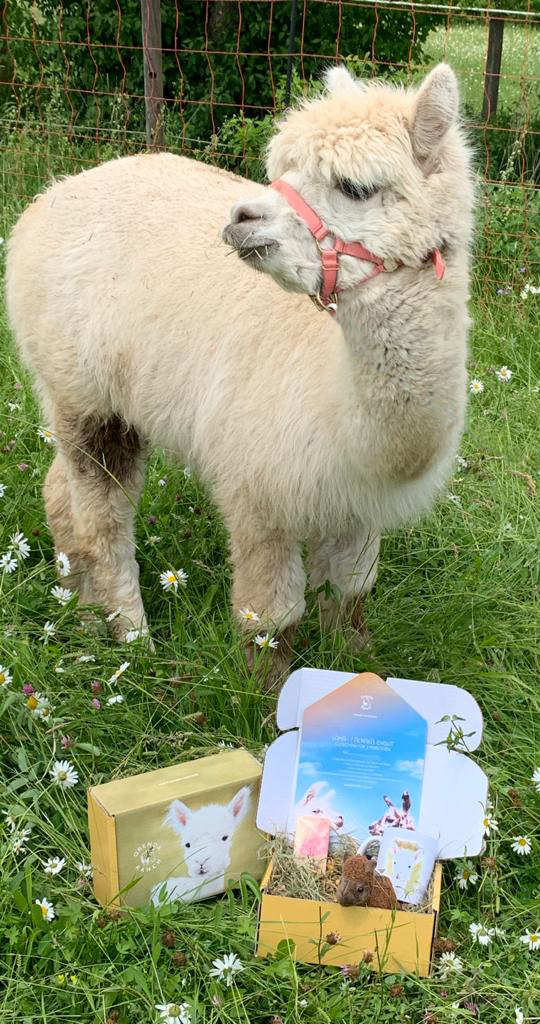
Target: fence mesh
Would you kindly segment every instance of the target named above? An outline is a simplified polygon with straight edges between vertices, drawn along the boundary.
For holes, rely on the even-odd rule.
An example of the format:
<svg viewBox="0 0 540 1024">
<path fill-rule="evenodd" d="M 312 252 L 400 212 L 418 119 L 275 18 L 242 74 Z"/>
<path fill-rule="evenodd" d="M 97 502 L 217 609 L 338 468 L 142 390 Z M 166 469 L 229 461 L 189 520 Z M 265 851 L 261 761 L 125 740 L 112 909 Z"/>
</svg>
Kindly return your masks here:
<svg viewBox="0 0 540 1024">
<path fill-rule="evenodd" d="M 8 0 L 0 5 L 0 156 L 5 228 L 12 222 L 14 213 L 53 176 L 74 172 L 111 157 L 145 150 L 149 142 L 262 180 L 263 154 L 275 115 L 282 111 L 289 97 L 314 88 L 330 62 L 346 61 L 354 72 L 364 77 L 383 76 L 398 82 L 414 82 L 438 60 L 449 60 L 460 78 L 464 110 L 483 186 L 477 245 L 477 272 L 489 289 L 514 289 L 539 280 L 540 194 L 540 10 L 501 10 L 382 0 L 168 0 Z M 501 64 L 488 79 L 485 64 L 494 58 L 494 27 L 502 42 Z M 494 84 L 498 86 L 498 106 L 494 99 Z"/>
</svg>

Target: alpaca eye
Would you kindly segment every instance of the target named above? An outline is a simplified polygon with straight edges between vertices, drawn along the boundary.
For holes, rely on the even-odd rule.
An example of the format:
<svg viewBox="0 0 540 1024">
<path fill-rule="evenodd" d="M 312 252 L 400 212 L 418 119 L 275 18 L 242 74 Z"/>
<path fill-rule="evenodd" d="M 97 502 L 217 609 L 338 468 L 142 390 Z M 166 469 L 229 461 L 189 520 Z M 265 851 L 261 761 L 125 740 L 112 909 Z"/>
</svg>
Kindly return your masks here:
<svg viewBox="0 0 540 1024">
<path fill-rule="evenodd" d="M 376 194 L 379 190 L 377 187 L 371 187 L 363 186 L 354 182 L 349 179 L 343 179 L 338 182 L 338 187 L 341 192 L 348 197 L 355 200 L 366 200 Z"/>
<path fill-rule="evenodd" d="M 190 842 L 186 842 L 185 845 L 186 848 L 190 848 L 191 847 L 191 843 Z"/>
<path fill-rule="evenodd" d="M 228 839 L 228 835 L 224 835 L 223 837 L 222 835 L 222 841 L 226 841 Z"/>
</svg>

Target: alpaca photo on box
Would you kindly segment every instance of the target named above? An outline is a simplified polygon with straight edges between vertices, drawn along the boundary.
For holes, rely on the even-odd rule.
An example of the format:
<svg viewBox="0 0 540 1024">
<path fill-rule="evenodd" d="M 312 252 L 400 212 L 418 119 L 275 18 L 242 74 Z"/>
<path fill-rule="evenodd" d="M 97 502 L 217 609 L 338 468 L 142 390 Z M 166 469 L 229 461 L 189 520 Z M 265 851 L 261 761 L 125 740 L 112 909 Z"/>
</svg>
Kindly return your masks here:
<svg viewBox="0 0 540 1024">
<path fill-rule="evenodd" d="M 273 686 L 287 672 L 295 628 L 304 613 L 306 584 L 318 594 L 323 628 L 342 627 L 355 650 L 367 642 L 362 602 L 376 581 L 381 533 L 421 515 L 430 508 L 453 466 L 463 424 L 466 400 L 467 302 L 473 198 L 469 148 L 459 125 L 457 81 L 449 65 L 440 64 L 414 89 L 355 79 L 339 65 L 326 73 L 326 92 L 288 112 L 277 124 L 267 152 L 268 188 L 193 160 L 161 152 L 117 159 L 55 183 L 26 209 L 11 234 L 7 263 L 7 299 L 10 324 L 23 358 L 32 370 L 46 425 L 57 439 L 57 452 L 44 486 L 45 505 L 57 552 L 68 554 L 72 571 L 65 584 L 79 592 L 80 602 L 103 606 L 109 614 L 122 609 L 110 626 L 119 639 L 147 627 L 135 555 L 134 508 L 142 489 L 146 454 L 157 445 L 189 462 L 217 504 L 230 539 L 233 612 L 253 654 L 253 617 L 276 641 L 265 683 Z"/>
</svg>

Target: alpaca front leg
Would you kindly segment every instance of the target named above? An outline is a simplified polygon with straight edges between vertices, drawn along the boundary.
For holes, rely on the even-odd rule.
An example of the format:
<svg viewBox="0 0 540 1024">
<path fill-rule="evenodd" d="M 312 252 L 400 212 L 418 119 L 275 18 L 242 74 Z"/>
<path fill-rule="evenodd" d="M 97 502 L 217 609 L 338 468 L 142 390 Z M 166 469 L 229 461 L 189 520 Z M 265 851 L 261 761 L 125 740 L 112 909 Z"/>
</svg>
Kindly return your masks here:
<svg viewBox="0 0 540 1024">
<path fill-rule="evenodd" d="M 231 553 L 234 570 L 232 603 L 235 617 L 243 633 L 250 634 L 251 639 L 245 650 L 249 669 L 257 663 L 257 673 L 266 689 L 271 689 L 282 683 L 287 676 L 292 655 L 292 645 L 296 626 L 305 612 L 305 574 L 299 543 L 279 531 L 265 532 L 261 524 L 246 517 L 242 528 L 231 529 Z M 254 641 L 255 632 L 273 638 L 278 647 L 270 649 L 258 648 Z M 246 619 L 246 613 L 255 613 L 255 619 Z M 251 528 L 246 531 L 246 522 Z"/>
<path fill-rule="evenodd" d="M 380 542 L 380 533 L 361 526 L 355 531 L 337 537 L 315 538 L 309 545 L 309 582 L 312 589 L 319 591 L 319 604 L 323 626 L 329 629 L 341 626 L 346 630 L 352 650 L 361 650 L 369 640 L 369 634 L 364 621 L 363 609 L 364 597 L 372 588 L 377 578 Z M 323 589 L 329 583 L 327 591 Z"/>
</svg>

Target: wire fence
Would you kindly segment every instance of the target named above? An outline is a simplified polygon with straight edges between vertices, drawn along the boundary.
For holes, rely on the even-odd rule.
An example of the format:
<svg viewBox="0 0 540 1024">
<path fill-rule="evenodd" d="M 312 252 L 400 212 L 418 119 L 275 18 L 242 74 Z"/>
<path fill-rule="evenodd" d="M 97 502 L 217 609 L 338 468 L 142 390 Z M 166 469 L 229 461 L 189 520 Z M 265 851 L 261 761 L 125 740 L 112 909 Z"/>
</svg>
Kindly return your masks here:
<svg viewBox="0 0 540 1024">
<path fill-rule="evenodd" d="M 15 213 L 52 177 L 81 170 L 109 157 L 163 147 L 263 181 L 263 156 L 274 118 L 297 96 L 316 88 L 322 72 L 331 62 L 344 61 L 361 77 L 384 76 L 396 82 L 413 83 L 438 60 L 449 60 L 460 78 L 464 113 L 483 186 L 477 246 L 477 267 L 484 286 L 502 291 L 540 283 L 540 9 L 511 10 L 386 0 L 163 0 L 8 0 L 0 3 L 0 165 L 6 230 Z"/>
</svg>

